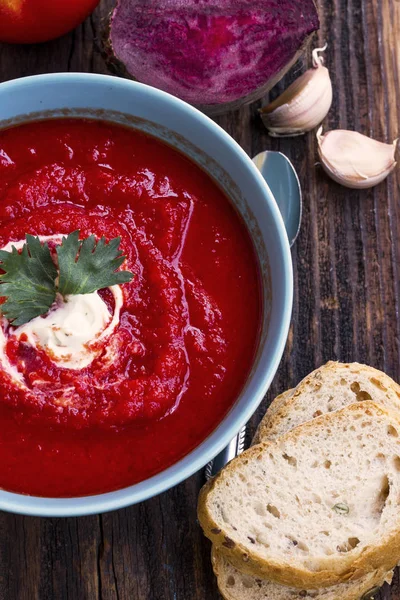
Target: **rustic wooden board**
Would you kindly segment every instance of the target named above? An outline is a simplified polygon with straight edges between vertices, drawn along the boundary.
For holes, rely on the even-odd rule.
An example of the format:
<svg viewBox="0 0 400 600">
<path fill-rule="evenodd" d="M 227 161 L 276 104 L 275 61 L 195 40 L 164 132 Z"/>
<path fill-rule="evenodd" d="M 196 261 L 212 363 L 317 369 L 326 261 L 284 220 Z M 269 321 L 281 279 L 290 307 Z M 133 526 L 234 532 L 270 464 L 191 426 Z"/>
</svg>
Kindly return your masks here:
<svg viewBox="0 0 400 600">
<path fill-rule="evenodd" d="M 376 189 L 362 192 L 346 190 L 327 180 L 316 164 L 316 144 L 314 136 L 280 141 L 268 138 L 257 116 L 258 104 L 219 118 L 218 122 L 252 155 L 266 148 L 278 149 L 287 154 L 297 168 L 304 191 L 304 214 L 302 231 L 293 251 L 295 290 L 293 321 L 285 356 L 271 390 L 251 424 L 252 431 L 272 397 L 292 385 L 314 368 L 329 359 L 363 361 L 382 369 L 399 380 L 400 298 L 400 169 Z M 218 595 L 209 560 L 209 544 L 202 536 L 196 520 L 196 498 L 203 481 L 203 472 L 198 474 L 174 489 L 141 505 L 101 516 L 67 519 L 42 519 L 0 514 L 0 600 L 217 600 Z M 334 84 L 334 103 L 328 122 L 330 128 L 352 128 L 390 142 L 400 133 L 400 2 L 396 0 L 320 0 L 322 24 L 318 42 L 329 42 L 328 63 Z M 108 72 L 100 52 L 100 35 L 113 0 L 104 0 L 92 17 L 73 33 L 51 43 L 30 47 L 0 45 L 0 81 L 38 73 L 63 71 Z M 381 592 L 380 600 L 400 600 L 400 584 L 396 574 L 393 586 Z M 290 75 L 273 92 L 273 96 L 305 66 L 297 64 Z"/>
</svg>

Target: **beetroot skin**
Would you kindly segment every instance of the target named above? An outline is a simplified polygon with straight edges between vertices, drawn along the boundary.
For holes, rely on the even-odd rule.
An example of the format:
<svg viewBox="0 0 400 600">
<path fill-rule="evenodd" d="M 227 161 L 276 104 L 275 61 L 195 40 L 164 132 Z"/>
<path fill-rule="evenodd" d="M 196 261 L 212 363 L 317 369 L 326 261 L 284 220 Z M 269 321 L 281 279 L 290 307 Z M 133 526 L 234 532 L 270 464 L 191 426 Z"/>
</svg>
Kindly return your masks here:
<svg viewBox="0 0 400 600">
<path fill-rule="evenodd" d="M 298 57 L 309 37 L 319 26 L 318 14 L 313 0 L 118 0 L 110 24 L 110 46 L 115 57 L 133 78 L 173 94 L 193 104 L 217 109 L 222 107 L 231 108 L 261 96 L 279 80 Z"/>
</svg>

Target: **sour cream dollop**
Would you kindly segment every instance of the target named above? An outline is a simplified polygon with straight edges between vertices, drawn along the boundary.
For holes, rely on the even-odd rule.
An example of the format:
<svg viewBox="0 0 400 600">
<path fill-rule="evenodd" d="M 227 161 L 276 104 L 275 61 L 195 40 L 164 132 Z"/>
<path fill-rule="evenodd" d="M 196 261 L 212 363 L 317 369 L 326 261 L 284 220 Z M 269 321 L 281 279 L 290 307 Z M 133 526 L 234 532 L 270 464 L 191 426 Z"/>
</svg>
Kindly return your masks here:
<svg viewBox="0 0 400 600">
<path fill-rule="evenodd" d="M 63 299 L 61 295 L 57 296 L 57 301 L 47 315 L 36 317 L 27 323 L 16 328 L 8 327 L 7 338 L 0 326 L 0 363 L 13 379 L 21 384 L 23 380 L 20 373 L 10 364 L 4 350 L 8 339 L 14 337 L 35 348 L 43 350 L 58 367 L 79 370 L 89 366 L 104 348 L 100 342 L 109 338 L 119 323 L 121 310 L 123 303 L 123 294 L 119 284 L 109 288 L 114 298 L 114 308 L 111 314 L 107 305 L 98 293 L 70 295 Z M 62 233 L 52 236 L 39 236 L 42 242 L 49 241 L 60 242 L 62 238 Z M 11 242 L 1 249 L 10 251 L 13 245 L 18 249 L 24 244 L 24 239 L 16 242 Z"/>
<path fill-rule="evenodd" d="M 95 348 L 91 347 L 103 334 L 112 318 L 107 306 L 98 293 L 94 292 L 90 294 L 73 295 L 67 296 L 64 301 L 61 297 L 57 300 L 57 305 L 44 317 L 36 317 L 29 322 L 15 329 L 11 335 L 24 340 L 32 346 L 43 349 L 51 360 L 66 368 L 75 369 L 81 369 L 89 365 L 98 353 Z"/>
</svg>

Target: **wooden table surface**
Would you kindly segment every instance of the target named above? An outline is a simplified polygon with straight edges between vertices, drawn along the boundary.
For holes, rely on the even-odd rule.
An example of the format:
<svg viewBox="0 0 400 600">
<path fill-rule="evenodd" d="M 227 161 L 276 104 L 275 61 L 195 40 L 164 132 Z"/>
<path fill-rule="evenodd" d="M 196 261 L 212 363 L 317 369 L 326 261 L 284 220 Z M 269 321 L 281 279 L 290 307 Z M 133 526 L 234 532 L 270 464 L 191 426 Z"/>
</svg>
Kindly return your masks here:
<svg viewBox="0 0 400 600">
<path fill-rule="evenodd" d="M 270 400 L 279 392 L 294 385 L 307 373 L 327 360 L 362 361 L 384 370 L 399 381 L 400 297 L 400 168 L 385 182 L 371 191 L 353 191 L 342 188 L 327 179 L 316 164 L 316 141 L 314 135 L 281 141 L 269 138 L 256 114 L 259 103 L 216 119 L 251 155 L 268 148 L 282 151 L 291 159 L 298 171 L 304 194 L 304 214 L 301 234 L 293 250 L 295 293 L 292 325 L 284 358 L 268 395 L 251 424 L 253 430 Z M 201 472 L 174 489 L 140 505 L 103 515 L 70 519 L 30 518 L 0 512 L 0 600 L 215 600 L 219 597 L 210 566 L 208 541 L 204 540 L 196 520 L 196 498 L 204 477 Z M 400 134 L 400 2 L 396 0 L 320 0 L 321 22 L 318 44 L 328 43 L 327 62 L 333 81 L 334 99 L 327 126 L 354 129 L 384 141 L 391 141 Z M 104 0 L 89 20 L 69 35 L 48 44 L 24 47 L 0 45 L 0 81 L 33 74 L 62 71 L 109 72 L 101 56 L 100 35 L 113 1 Z M 400 583 L 396 573 L 392 589 L 381 591 L 380 600 L 400 600 Z M 282 89 L 305 66 L 300 63 L 273 93 Z"/>
</svg>

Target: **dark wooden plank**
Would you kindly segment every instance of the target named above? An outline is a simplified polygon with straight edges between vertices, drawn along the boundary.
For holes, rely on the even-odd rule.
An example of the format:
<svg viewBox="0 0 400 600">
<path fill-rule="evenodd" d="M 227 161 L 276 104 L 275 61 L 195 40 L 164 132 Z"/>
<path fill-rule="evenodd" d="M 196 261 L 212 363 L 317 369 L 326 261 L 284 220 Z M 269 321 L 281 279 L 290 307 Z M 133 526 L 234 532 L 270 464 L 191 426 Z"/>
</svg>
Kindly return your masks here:
<svg viewBox="0 0 400 600">
<path fill-rule="evenodd" d="M 274 140 L 268 137 L 258 117 L 257 104 L 217 119 L 251 156 L 266 148 L 280 150 L 288 155 L 298 170 L 304 193 L 304 214 L 302 231 L 293 251 L 295 290 L 293 319 L 285 355 L 270 392 L 250 424 L 253 431 L 267 405 L 276 394 L 291 386 L 315 367 L 330 359 L 366 361 L 400 380 L 399 348 L 400 330 L 400 202 L 400 169 L 375 190 L 363 192 L 347 190 L 329 181 L 316 165 L 316 142 L 313 135 L 289 140 Z M 35 519 L 0 513 L 0 600 L 203 600 L 217 600 L 218 595 L 209 560 L 209 543 L 203 538 L 196 520 L 196 499 L 204 475 L 200 473 L 172 490 L 141 505 L 105 515 L 76 519 Z M 400 44 L 400 3 L 396 0 L 320 0 L 322 26 L 318 38 L 320 46 L 328 40 L 327 63 L 331 71 L 334 88 L 334 103 L 326 124 L 330 128 L 353 128 L 389 142 L 400 134 Z M 0 45 L 0 81 L 38 73 L 64 71 L 109 72 L 100 52 L 102 30 L 113 1 L 105 0 L 86 22 L 74 32 L 51 43 L 29 47 Z M 310 58 L 305 57 L 270 95 L 275 96 L 304 69 Z M 397 573 L 393 585 L 381 592 L 380 600 L 400 600 L 400 585 Z"/>
</svg>

